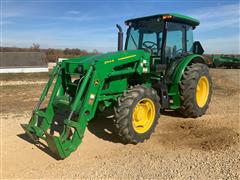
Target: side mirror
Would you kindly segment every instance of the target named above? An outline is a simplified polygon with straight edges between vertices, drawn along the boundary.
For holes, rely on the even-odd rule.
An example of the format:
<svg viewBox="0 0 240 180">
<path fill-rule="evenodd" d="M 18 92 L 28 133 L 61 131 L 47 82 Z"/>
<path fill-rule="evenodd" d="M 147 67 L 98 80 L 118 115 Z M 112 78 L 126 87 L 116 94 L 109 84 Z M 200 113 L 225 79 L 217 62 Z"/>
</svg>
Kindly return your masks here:
<svg viewBox="0 0 240 180">
<path fill-rule="evenodd" d="M 200 42 L 199 41 L 195 41 L 193 44 L 193 53 L 196 54 L 202 55 L 204 52 L 204 50 Z"/>
</svg>

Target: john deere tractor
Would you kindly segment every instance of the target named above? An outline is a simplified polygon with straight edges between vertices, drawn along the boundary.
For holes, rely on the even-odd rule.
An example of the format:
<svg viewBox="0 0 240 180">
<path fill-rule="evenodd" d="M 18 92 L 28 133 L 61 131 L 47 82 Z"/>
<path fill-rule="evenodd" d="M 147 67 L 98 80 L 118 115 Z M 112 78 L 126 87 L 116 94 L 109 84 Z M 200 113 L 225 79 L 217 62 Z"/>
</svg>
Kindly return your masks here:
<svg viewBox="0 0 240 180">
<path fill-rule="evenodd" d="M 209 70 L 202 55 L 204 51 L 199 41 L 193 41 L 193 31 L 199 24 L 198 20 L 178 14 L 159 14 L 150 16 L 127 20 L 125 23 L 128 27 L 126 35 L 125 45 L 123 50 L 123 34 L 122 29 L 118 24 L 118 51 L 113 53 L 109 53 L 91 56 L 72 58 L 58 62 L 51 74 L 48 82 L 33 113 L 29 123 L 22 125 L 27 134 L 34 142 L 39 143 L 40 139 L 45 140 L 50 150 L 58 157 L 63 159 L 69 156 L 81 144 L 88 122 L 92 120 L 99 111 L 104 111 L 109 108 L 114 109 L 114 116 L 113 120 L 115 133 L 123 143 L 129 143 L 136 144 L 150 138 L 157 124 L 160 117 L 160 110 L 178 110 L 183 116 L 194 118 L 201 116 L 206 113 L 211 97 L 211 78 L 209 74 Z M 66 117 L 59 120 L 58 112 L 66 112 L 59 117 Z M 41 107 L 48 98 L 46 109 Z"/>
</svg>

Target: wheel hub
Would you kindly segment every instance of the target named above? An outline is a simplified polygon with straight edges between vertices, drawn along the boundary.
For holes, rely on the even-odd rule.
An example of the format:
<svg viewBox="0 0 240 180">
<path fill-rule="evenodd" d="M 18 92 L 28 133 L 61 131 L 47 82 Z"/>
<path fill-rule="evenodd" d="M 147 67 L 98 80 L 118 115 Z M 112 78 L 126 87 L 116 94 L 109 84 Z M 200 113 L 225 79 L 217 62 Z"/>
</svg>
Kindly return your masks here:
<svg viewBox="0 0 240 180">
<path fill-rule="evenodd" d="M 206 76 L 202 76 L 199 80 L 196 88 L 196 100 L 197 104 L 199 107 L 203 107 L 206 103 L 209 95 L 209 85 L 208 78 Z"/>
<path fill-rule="evenodd" d="M 155 118 L 155 108 L 154 104 L 152 100 L 147 98 L 145 98 L 139 101 L 134 109 L 132 118 L 133 124 L 133 129 L 138 133 L 144 133 L 149 130 L 152 125 L 153 122 Z"/>
</svg>

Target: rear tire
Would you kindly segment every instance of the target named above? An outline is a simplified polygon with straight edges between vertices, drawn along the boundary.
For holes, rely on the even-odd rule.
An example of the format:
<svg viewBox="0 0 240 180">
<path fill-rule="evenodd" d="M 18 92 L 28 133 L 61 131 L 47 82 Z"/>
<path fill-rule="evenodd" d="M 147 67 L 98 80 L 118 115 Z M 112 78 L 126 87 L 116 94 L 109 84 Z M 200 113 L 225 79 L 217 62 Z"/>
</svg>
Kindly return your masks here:
<svg viewBox="0 0 240 180">
<path fill-rule="evenodd" d="M 198 63 L 194 63 L 187 67 L 184 73 L 180 84 L 180 88 L 181 98 L 182 104 L 180 108 L 180 112 L 185 116 L 187 117 L 191 117 L 195 118 L 203 115 L 206 111 L 210 102 L 212 93 L 212 83 L 211 78 L 209 74 L 209 69 L 206 64 Z"/>
<path fill-rule="evenodd" d="M 118 99 L 118 104 L 115 108 L 114 129 L 116 134 L 124 144 L 130 143 L 132 144 L 136 144 L 150 138 L 151 134 L 153 133 L 156 126 L 158 122 L 160 115 L 160 105 L 159 101 L 160 99 L 157 93 L 154 89 L 145 87 L 140 85 L 137 85 L 124 92 L 123 96 Z"/>
</svg>

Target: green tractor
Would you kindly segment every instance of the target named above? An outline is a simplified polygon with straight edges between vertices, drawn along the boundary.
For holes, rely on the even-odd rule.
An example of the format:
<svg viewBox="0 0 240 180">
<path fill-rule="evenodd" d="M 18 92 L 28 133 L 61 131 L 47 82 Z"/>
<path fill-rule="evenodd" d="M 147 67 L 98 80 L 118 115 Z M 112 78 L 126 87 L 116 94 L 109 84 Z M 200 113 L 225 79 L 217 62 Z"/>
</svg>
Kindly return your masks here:
<svg viewBox="0 0 240 180">
<path fill-rule="evenodd" d="M 115 133 L 123 143 L 127 143 L 136 144 L 150 138 L 158 122 L 160 115 L 160 110 L 178 110 L 183 116 L 195 118 L 204 115 L 208 107 L 212 95 L 211 85 L 211 78 L 209 74 L 209 70 L 202 55 L 204 51 L 199 42 L 193 42 L 193 31 L 199 24 L 198 20 L 178 14 L 160 14 L 128 20 L 124 23 L 128 26 L 124 50 L 123 49 L 123 33 L 121 27 L 117 25 L 118 31 L 118 52 L 83 57 L 71 58 L 57 63 L 44 90 L 28 124 L 21 124 L 26 133 L 35 143 L 39 143 L 40 139 L 45 140 L 50 150 L 60 159 L 64 159 L 74 152 L 81 143 L 87 126 L 89 121 L 93 119 L 98 111 L 104 111 L 109 108 L 114 109 L 114 116 L 113 121 Z M 57 116 L 58 112 L 62 112 L 66 112 L 60 121 Z M 42 107 L 47 98 L 48 99 L 46 109 Z"/>
</svg>

